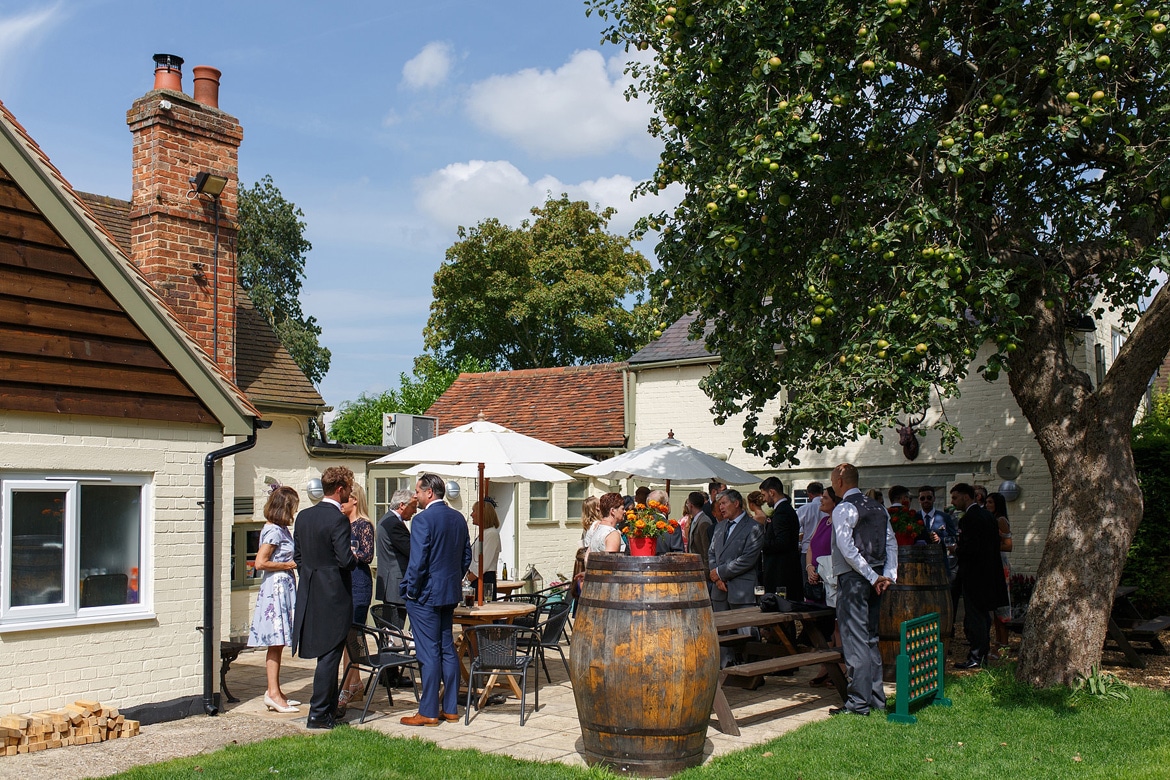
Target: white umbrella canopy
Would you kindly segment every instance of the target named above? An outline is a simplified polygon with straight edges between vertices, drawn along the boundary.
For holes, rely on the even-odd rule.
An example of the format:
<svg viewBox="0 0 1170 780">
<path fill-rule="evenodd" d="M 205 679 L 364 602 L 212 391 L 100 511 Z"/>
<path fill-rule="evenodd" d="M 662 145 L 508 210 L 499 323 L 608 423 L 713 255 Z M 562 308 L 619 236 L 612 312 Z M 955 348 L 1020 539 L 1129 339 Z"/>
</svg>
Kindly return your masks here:
<svg viewBox="0 0 1170 780">
<path fill-rule="evenodd" d="M 572 480 L 546 464 L 580 465 L 592 463 L 590 458 L 487 421 L 481 412 L 479 420 L 452 429 L 444 434 L 402 449 L 376 460 L 373 464 L 423 464 L 436 467 L 433 473 L 443 476 L 462 476 L 465 468 L 468 476 L 477 478 L 479 490 L 479 517 L 483 518 L 483 505 L 490 471 L 507 475 L 499 481 L 517 482 L 526 481 L 568 481 Z M 483 558 L 481 555 L 477 584 L 477 604 L 483 604 Z M 423 469 L 411 469 L 415 473 L 422 473 Z M 540 475 L 524 477 L 524 473 Z M 551 479 L 550 471 L 558 477 Z"/>
<path fill-rule="evenodd" d="M 744 485 L 757 482 L 758 477 L 713 456 L 684 444 L 672 435 L 665 439 L 619 455 L 579 470 L 575 473 L 605 479 L 614 479 L 635 476 L 665 481 L 697 482 L 715 479 L 729 485 Z"/>
<path fill-rule="evenodd" d="M 493 482 L 507 483 L 530 482 L 573 482 L 573 477 L 551 466 L 541 463 L 517 463 L 515 464 L 484 464 L 484 477 Z M 467 463 L 455 464 L 423 463 L 402 471 L 404 475 L 413 476 L 429 472 L 445 477 L 466 478 L 478 478 L 478 464 Z"/>
<path fill-rule="evenodd" d="M 454 428 L 446 433 L 395 452 L 373 461 L 374 464 L 418 463 L 447 464 L 469 463 L 474 464 L 549 464 L 584 465 L 594 462 L 590 458 L 509 429 L 481 418 L 471 423 Z"/>
</svg>

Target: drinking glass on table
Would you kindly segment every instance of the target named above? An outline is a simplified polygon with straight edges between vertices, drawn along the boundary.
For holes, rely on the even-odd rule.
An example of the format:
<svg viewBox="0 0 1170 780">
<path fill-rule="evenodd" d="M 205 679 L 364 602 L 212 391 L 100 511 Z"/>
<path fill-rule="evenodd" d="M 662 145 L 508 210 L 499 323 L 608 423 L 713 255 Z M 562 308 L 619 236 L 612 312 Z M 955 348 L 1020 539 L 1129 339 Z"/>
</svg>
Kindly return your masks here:
<svg viewBox="0 0 1170 780">
<path fill-rule="evenodd" d="M 763 596 L 764 596 L 766 591 L 764 586 L 760 585 L 756 585 L 754 589 L 754 594 L 757 605 L 759 605 Z"/>
</svg>

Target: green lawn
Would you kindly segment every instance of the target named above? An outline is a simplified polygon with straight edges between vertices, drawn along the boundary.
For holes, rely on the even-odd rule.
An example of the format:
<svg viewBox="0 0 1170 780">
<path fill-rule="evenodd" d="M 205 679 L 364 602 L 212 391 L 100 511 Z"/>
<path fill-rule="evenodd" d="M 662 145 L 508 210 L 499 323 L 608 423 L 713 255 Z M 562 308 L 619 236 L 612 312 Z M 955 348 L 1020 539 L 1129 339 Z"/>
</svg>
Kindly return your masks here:
<svg viewBox="0 0 1170 780">
<path fill-rule="evenodd" d="M 765 778 L 957 778 L 1126 778 L 1170 778 L 1170 693 L 1132 688 L 1129 701 L 1072 695 L 1066 690 L 1033 691 L 1015 683 L 1006 667 L 951 681 L 947 692 L 954 706 L 919 709 L 917 725 L 889 724 L 884 717 L 841 716 L 803 727 L 773 741 L 725 756 L 677 776 L 689 780 L 716 778 L 759 780 Z M 477 778 L 579 778 L 604 776 L 602 772 L 523 761 L 469 750 L 445 751 L 418 739 L 391 738 L 372 731 L 344 728 L 323 735 L 285 738 L 227 748 L 215 753 L 138 768 L 116 777 L 138 780 L 153 778 Z"/>
</svg>

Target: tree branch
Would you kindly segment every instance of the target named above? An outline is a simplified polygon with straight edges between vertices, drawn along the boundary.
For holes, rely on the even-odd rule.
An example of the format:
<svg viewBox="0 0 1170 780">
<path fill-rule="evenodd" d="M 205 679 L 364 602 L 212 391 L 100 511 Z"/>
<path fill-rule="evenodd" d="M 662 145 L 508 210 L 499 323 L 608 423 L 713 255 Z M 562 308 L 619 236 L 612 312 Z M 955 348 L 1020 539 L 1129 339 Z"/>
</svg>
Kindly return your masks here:
<svg viewBox="0 0 1170 780">
<path fill-rule="evenodd" d="M 1146 311 L 1140 318 L 1126 340 L 1100 388 L 1101 407 L 1120 421 L 1132 420 L 1150 379 L 1170 350 L 1170 285 L 1163 284 Z"/>
</svg>

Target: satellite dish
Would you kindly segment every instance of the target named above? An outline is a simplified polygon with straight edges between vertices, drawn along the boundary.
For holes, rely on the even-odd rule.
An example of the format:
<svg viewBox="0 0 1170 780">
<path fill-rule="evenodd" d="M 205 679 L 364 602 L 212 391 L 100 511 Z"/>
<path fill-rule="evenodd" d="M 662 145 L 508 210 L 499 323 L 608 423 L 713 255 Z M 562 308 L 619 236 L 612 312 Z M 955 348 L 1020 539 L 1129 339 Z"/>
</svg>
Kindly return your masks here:
<svg viewBox="0 0 1170 780">
<path fill-rule="evenodd" d="M 996 464 L 996 471 L 998 475 L 1002 480 L 1013 481 L 1020 475 L 1022 468 L 1020 461 L 1014 456 L 1009 455 L 1000 458 Z"/>
</svg>

